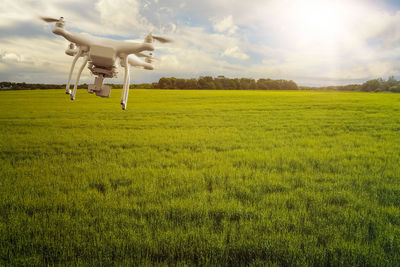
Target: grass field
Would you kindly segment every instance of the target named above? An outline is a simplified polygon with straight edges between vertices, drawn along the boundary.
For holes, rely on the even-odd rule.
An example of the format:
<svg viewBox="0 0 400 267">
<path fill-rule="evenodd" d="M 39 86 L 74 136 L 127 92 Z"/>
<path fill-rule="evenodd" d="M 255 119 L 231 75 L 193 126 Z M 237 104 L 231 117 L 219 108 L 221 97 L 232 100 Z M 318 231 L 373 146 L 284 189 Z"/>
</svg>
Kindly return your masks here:
<svg viewBox="0 0 400 267">
<path fill-rule="evenodd" d="M 132 90 L 126 112 L 119 106 L 120 90 L 113 90 L 111 99 L 101 99 L 79 89 L 76 102 L 71 102 L 62 90 L 0 92 L 0 265 L 152 265 L 156 264 L 316 266 L 400 266 L 400 94 L 257 91 L 196 91 Z"/>
</svg>

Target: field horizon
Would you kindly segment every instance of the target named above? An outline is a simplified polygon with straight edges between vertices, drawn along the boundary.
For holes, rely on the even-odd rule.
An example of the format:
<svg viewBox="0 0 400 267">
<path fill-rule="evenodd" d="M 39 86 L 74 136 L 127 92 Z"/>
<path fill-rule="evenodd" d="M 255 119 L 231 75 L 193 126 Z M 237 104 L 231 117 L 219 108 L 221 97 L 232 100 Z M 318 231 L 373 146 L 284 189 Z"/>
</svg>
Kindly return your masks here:
<svg viewBox="0 0 400 267">
<path fill-rule="evenodd" d="M 131 90 L 126 111 L 122 111 L 119 102 L 121 90 L 113 89 L 110 99 L 103 99 L 79 90 L 75 101 L 71 102 L 61 90 L 0 91 L 0 265 L 194 265 L 349 266 L 400 266 L 400 95 L 351 92 L 212 90 Z"/>
</svg>

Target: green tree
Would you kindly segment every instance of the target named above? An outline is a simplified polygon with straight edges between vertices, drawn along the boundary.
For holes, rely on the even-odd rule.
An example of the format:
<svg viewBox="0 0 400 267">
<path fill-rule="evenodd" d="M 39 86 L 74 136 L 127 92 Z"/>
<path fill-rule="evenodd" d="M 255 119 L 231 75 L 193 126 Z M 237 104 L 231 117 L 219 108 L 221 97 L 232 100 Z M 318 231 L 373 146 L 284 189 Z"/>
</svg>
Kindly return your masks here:
<svg viewBox="0 0 400 267">
<path fill-rule="evenodd" d="M 378 79 L 373 79 L 375 80 L 370 80 L 362 84 L 361 89 L 361 91 L 368 92 L 373 92 L 378 90 L 381 84 L 381 81 Z"/>
<path fill-rule="evenodd" d="M 284 89 L 287 90 L 298 90 L 298 86 L 297 85 L 294 81 L 290 80 L 291 81 L 285 81 L 285 84 Z"/>
<path fill-rule="evenodd" d="M 240 81 L 240 89 L 246 90 L 257 89 L 256 83 L 254 79 L 245 78 L 241 78 Z"/>
<path fill-rule="evenodd" d="M 258 80 L 257 81 L 257 89 L 262 90 L 267 90 L 271 89 L 269 87 L 269 80 L 271 79 L 260 79 Z"/>
<path fill-rule="evenodd" d="M 397 84 L 389 88 L 389 91 L 397 93 L 400 93 L 400 83 L 397 83 Z"/>
<path fill-rule="evenodd" d="M 196 79 L 187 79 L 186 82 L 186 89 L 196 89 L 198 88 L 198 84 Z"/>
<path fill-rule="evenodd" d="M 158 84 L 160 89 L 167 89 L 171 87 L 170 79 L 168 78 L 166 78 L 162 77 L 161 79 L 160 77 Z"/>
<path fill-rule="evenodd" d="M 186 80 L 184 79 L 176 79 L 176 88 L 179 89 L 185 89 L 186 87 Z"/>
<path fill-rule="evenodd" d="M 198 88 L 201 89 L 215 89 L 216 87 L 212 77 L 210 76 L 203 76 L 199 78 L 198 83 Z"/>
<path fill-rule="evenodd" d="M 390 76 L 386 82 L 384 82 L 383 86 L 382 91 L 389 91 L 391 87 L 397 86 L 398 82 L 394 77 L 395 76 Z"/>
<path fill-rule="evenodd" d="M 237 85 L 236 85 L 234 80 L 232 79 L 230 79 L 226 78 L 222 80 L 223 88 L 223 89 L 234 90 L 238 89 Z"/>
</svg>

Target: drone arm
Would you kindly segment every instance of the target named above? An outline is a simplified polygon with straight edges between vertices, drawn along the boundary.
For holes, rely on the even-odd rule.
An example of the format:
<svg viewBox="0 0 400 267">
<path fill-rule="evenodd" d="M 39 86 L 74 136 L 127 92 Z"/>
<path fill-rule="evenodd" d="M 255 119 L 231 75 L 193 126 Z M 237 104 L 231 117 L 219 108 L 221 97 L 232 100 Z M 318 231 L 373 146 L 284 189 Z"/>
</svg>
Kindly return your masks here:
<svg viewBox="0 0 400 267">
<path fill-rule="evenodd" d="M 88 61 L 88 56 L 86 55 L 84 59 L 84 61 L 80 68 L 78 73 L 77 76 L 74 87 L 73 91 L 71 95 L 71 100 L 74 100 L 75 99 L 76 91 L 77 93 L 77 88 L 80 78 L 82 72 Z"/>
<path fill-rule="evenodd" d="M 151 43 L 133 43 L 123 42 L 123 43 L 118 45 L 116 49 L 116 50 L 119 55 L 128 55 L 142 52 L 143 51 L 154 51 L 154 45 Z"/>
<path fill-rule="evenodd" d="M 129 64 L 135 67 L 144 67 L 145 69 L 152 70 L 154 69 L 153 65 L 149 63 L 144 61 L 139 58 L 134 54 L 130 55 L 129 54 L 128 60 Z"/>
<path fill-rule="evenodd" d="M 59 35 L 71 42 L 79 45 L 90 46 L 90 40 L 85 36 L 81 34 L 75 33 L 70 32 L 61 27 L 55 26 L 52 31 L 54 34 Z"/>
<path fill-rule="evenodd" d="M 70 70 L 67 83 L 66 88 L 66 94 L 71 94 L 70 85 L 72 75 L 76 62 L 80 56 L 81 56 L 83 51 L 79 48 L 79 50 L 75 57 L 74 57 Z"/>
</svg>

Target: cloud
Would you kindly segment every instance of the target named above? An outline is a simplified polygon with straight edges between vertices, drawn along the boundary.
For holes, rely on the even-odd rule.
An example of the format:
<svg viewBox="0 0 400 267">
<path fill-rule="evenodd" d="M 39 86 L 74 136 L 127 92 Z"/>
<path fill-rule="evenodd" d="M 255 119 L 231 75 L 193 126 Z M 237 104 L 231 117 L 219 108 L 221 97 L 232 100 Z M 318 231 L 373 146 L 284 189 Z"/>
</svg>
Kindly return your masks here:
<svg viewBox="0 0 400 267">
<path fill-rule="evenodd" d="M 119 33 L 123 31 L 131 31 L 141 29 L 151 30 L 153 27 L 146 18 L 142 17 L 140 13 L 140 8 L 141 4 L 136 0 L 99 0 L 95 5 L 96 9 L 99 13 L 102 23 L 107 25 L 112 26 L 113 31 Z"/>
<path fill-rule="evenodd" d="M 226 50 L 226 44 L 236 45 L 240 41 L 235 38 L 219 34 L 208 34 L 203 28 L 187 27 L 182 27 L 172 36 L 176 39 L 175 43 L 160 46 L 158 52 L 155 51 L 157 58 L 157 53 L 161 53 L 160 60 L 156 66 L 156 73 L 163 74 L 169 74 L 178 77 L 197 77 L 201 75 L 213 75 L 216 73 L 228 73 L 242 68 L 221 58 L 221 54 Z"/>
<path fill-rule="evenodd" d="M 62 38 L 51 33 L 51 26 L 36 19 L 38 15 L 66 17 L 68 29 L 75 32 L 83 32 L 121 40 L 129 39 L 142 40 L 149 31 L 176 39 L 174 44 L 156 44 L 155 56 L 159 58 L 155 71 L 133 70 L 133 81 L 138 82 L 156 81 L 160 76 L 195 77 L 202 75 L 224 75 L 230 77 L 264 77 L 292 79 L 304 84 L 346 82 L 361 81 L 382 76 L 394 75 L 400 77 L 398 58 L 400 54 L 400 11 L 387 2 L 380 4 L 375 1 L 359 0 L 299 0 L 294 2 L 287 0 L 257 0 L 246 2 L 235 0 L 203 1 L 157 0 L 81 0 L 66 1 L 60 0 L 4 0 L 0 8 L 0 65 L 2 69 L 0 79 L 7 80 L 34 81 L 47 80 L 65 82 L 72 58 L 65 55 L 64 51 L 68 43 Z M 92 78 L 85 69 L 83 80 L 89 82 Z"/>
<path fill-rule="evenodd" d="M 231 47 L 226 49 L 223 53 L 222 55 L 225 56 L 229 56 L 235 58 L 244 60 L 249 58 L 249 56 L 243 52 L 242 52 L 238 46 L 234 46 L 236 47 Z"/>
<path fill-rule="evenodd" d="M 5 54 L 1 55 L 1 60 L 3 61 L 20 62 L 24 61 L 24 57 L 22 55 L 18 55 L 14 53 L 3 53 Z"/>
<path fill-rule="evenodd" d="M 1 80 L 15 81 L 38 82 L 48 83 L 53 82 L 61 83 L 65 82 L 69 69 L 69 67 L 72 61 L 72 57 L 65 55 L 64 51 L 69 43 L 62 39 L 54 38 L 50 39 L 44 37 L 40 37 L 29 39 L 29 42 L 22 37 L 7 40 L 1 40 L 0 53 L 0 61 L 3 65 L 4 70 L 2 70 L 0 77 Z M 85 74 L 83 78 L 88 80 L 88 74 L 85 70 Z M 20 45 L 22 43 L 25 45 Z"/>
<path fill-rule="evenodd" d="M 234 34 L 237 31 L 238 27 L 233 23 L 233 19 L 232 15 L 228 15 L 230 16 L 225 17 L 221 20 L 215 22 L 213 25 L 214 30 L 221 33 L 225 32 L 230 34 Z"/>
</svg>

